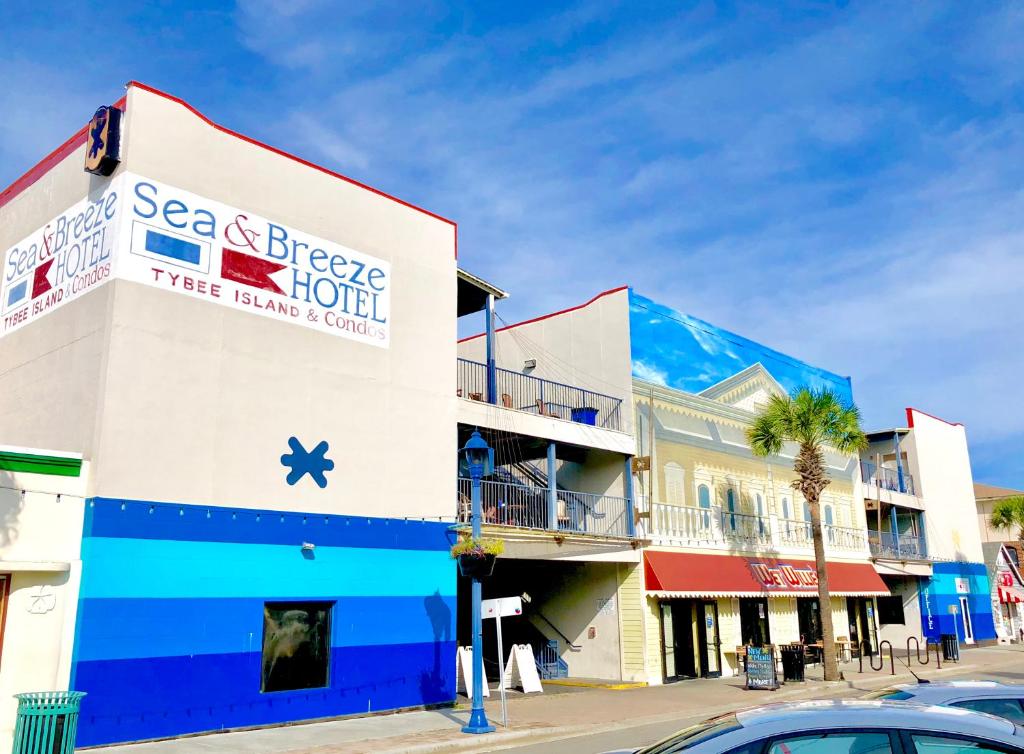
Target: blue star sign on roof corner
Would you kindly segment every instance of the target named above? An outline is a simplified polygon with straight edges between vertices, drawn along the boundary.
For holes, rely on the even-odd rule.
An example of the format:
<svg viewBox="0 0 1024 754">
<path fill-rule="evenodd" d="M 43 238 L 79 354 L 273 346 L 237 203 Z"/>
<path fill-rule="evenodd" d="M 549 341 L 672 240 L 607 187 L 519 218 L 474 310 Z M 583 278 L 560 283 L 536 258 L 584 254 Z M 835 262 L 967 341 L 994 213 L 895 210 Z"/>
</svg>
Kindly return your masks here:
<svg viewBox="0 0 1024 754">
<path fill-rule="evenodd" d="M 289 438 L 288 443 L 293 452 L 282 455 L 280 460 L 283 465 L 291 469 L 286 478 L 287 484 L 294 486 L 307 473 L 322 490 L 327 486 L 325 472 L 333 470 L 335 465 L 334 461 L 324 457 L 329 448 L 327 441 L 322 441 L 311 451 L 307 451 L 300 441 L 294 436 Z"/>
</svg>

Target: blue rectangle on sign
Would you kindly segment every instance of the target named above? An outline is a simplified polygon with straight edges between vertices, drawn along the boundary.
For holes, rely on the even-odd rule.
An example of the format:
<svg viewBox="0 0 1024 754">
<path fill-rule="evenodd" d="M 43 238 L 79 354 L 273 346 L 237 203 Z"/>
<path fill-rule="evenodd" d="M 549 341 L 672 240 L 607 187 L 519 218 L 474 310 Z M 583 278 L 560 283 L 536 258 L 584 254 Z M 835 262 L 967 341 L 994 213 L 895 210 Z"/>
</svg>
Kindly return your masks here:
<svg viewBox="0 0 1024 754">
<path fill-rule="evenodd" d="M 152 253 L 193 264 L 199 264 L 201 256 L 201 248 L 199 244 L 193 243 L 154 231 L 147 229 L 146 234 L 145 249 Z"/>
<path fill-rule="evenodd" d="M 26 279 L 10 289 L 7 304 L 9 306 L 25 297 L 27 289 L 28 280 Z"/>
</svg>

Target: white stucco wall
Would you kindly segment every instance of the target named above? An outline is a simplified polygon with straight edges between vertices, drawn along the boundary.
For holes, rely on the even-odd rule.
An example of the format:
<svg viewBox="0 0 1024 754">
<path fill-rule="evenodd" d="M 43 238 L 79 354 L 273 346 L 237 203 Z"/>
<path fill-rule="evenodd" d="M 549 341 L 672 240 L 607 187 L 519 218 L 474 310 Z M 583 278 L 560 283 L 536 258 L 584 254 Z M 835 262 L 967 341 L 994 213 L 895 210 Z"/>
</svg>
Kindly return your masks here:
<svg viewBox="0 0 1024 754">
<path fill-rule="evenodd" d="M 927 546 L 930 554 L 939 558 L 981 563 L 983 558 L 966 432 L 962 425 L 949 423 L 913 409 L 908 409 L 912 429 L 903 442 L 920 497 L 924 497 Z"/>
<path fill-rule="evenodd" d="M 599 295 L 578 307 L 499 330 L 495 337 L 495 360 L 498 367 L 573 386 L 622 399 L 620 411 L 620 430 L 631 434 L 633 419 L 629 404 L 632 389 L 629 329 L 628 290 L 623 288 Z M 486 361 L 486 339 L 480 335 L 462 340 L 458 345 L 458 356 L 478 362 Z M 526 359 L 536 359 L 537 365 L 533 370 L 523 370 Z M 500 312 L 501 301 L 496 306 Z"/>
<path fill-rule="evenodd" d="M 31 691 L 59 690 L 68 688 L 81 565 L 80 554 L 84 507 L 83 491 L 89 468 L 85 463 L 81 477 L 64 477 L 0 471 L 0 573 L 9 573 L 11 582 L 0 655 L 0 749 L 9 748 L 15 720 L 16 706 L 13 694 Z"/>
<path fill-rule="evenodd" d="M 97 193 L 127 171 L 383 260 L 391 265 L 390 346 L 382 348 L 135 282 L 113 279 L 0 339 L 0 363 L 16 365 L 0 374 L 0 412 L 5 444 L 71 448 L 95 460 L 89 495 L 302 511 L 420 517 L 450 516 L 455 453 L 456 269 L 454 224 L 220 130 L 180 102 L 135 86 L 128 93 L 121 168 L 108 180 L 83 173 L 83 146 L 0 211 L 0 249 L 19 242 L 93 190 Z M 324 491 L 307 478 L 290 487 L 280 459 L 293 435 L 309 449 L 326 439 L 335 465 Z M 381 473 L 388 464 L 410 469 L 409 473 Z"/>
</svg>

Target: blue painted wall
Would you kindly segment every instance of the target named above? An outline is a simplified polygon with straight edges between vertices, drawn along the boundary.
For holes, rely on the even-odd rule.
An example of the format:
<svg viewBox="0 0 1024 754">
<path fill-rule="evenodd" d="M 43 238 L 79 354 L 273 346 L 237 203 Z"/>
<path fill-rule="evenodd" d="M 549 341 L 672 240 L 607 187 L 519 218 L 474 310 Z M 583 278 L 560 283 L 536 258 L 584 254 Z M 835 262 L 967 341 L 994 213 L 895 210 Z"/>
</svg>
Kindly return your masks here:
<svg viewBox="0 0 1024 754">
<path fill-rule="evenodd" d="M 759 362 L 767 369 L 786 391 L 791 392 L 803 386 L 831 389 L 848 402 L 852 402 L 852 391 L 850 379 L 810 365 L 760 344 L 641 296 L 629 289 L 632 372 L 634 377 L 691 393 L 697 393 Z"/>
<path fill-rule="evenodd" d="M 71 687 L 86 692 L 77 744 L 84 746 L 448 702 L 455 698 L 455 651 L 456 569 L 448 554 L 448 524 L 375 518 L 311 515 L 95 498 L 87 506 L 82 553 L 83 568 Z M 260 693 L 264 601 L 313 600 L 333 602 L 328 688 L 270 693 Z M 315 543 L 313 554 L 302 552 L 302 542 Z"/>
<path fill-rule="evenodd" d="M 959 597 L 967 597 L 975 641 L 994 640 L 996 636 L 992 612 L 989 576 L 983 563 L 947 562 L 936 562 L 933 566 L 933 577 L 922 580 L 919 596 L 924 637 L 938 642 L 941 634 L 956 633 L 962 642 L 964 633 L 961 616 L 949 613 L 950 606 L 960 607 Z M 956 582 L 958 578 L 968 580 L 969 594 L 957 593 Z"/>
</svg>

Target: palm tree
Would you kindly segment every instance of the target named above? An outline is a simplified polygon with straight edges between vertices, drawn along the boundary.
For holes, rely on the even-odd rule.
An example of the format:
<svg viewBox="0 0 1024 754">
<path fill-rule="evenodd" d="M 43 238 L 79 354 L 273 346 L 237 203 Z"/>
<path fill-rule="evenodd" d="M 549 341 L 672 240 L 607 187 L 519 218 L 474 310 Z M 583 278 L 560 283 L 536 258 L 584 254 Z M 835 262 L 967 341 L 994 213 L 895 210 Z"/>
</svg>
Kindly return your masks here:
<svg viewBox="0 0 1024 754">
<path fill-rule="evenodd" d="M 1024 495 L 1015 495 L 1001 499 L 996 502 L 990 515 L 990 525 L 995 529 L 1016 529 L 1017 539 L 1024 545 Z"/>
<path fill-rule="evenodd" d="M 824 677 L 826 681 L 839 679 L 819 504 L 820 494 L 830 483 L 824 460 L 822 447 L 827 446 L 845 454 L 855 453 L 867 446 L 867 439 L 860 425 L 860 415 L 856 407 L 845 403 L 833 392 L 826 389 L 816 391 L 804 386 L 792 396 L 773 396 L 758 414 L 747 432 L 747 438 L 753 454 L 761 456 L 778 455 L 786 442 L 795 442 L 800 447 L 794 465 L 798 478 L 791 485 L 803 495 L 810 513 L 818 584 L 819 606 L 822 628 Z"/>
</svg>

